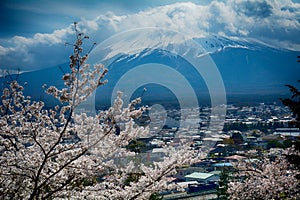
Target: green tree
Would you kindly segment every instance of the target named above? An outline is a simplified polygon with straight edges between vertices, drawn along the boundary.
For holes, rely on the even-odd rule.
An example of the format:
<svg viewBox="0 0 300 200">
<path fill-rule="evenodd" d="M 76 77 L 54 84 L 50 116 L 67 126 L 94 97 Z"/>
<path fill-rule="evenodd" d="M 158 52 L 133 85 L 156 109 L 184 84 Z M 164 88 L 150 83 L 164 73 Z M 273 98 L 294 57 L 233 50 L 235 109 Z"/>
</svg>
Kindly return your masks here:
<svg viewBox="0 0 300 200">
<path fill-rule="evenodd" d="M 227 191 L 228 190 L 229 176 L 229 171 L 227 167 L 224 167 L 221 172 L 220 177 L 219 186 L 217 190 L 218 199 L 221 200 L 227 200 L 229 199 L 229 195 Z"/>
<path fill-rule="evenodd" d="M 284 148 L 284 145 L 278 141 L 274 140 L 272 140 L 268 142 L 267 145 L 267 149 L 274 148 Z"/>
<path fill-rule="evenodd" d="M 281 99 L 282 103 L 286 106 L 288 106 L 294 115 L 296 119 L 296 127 L 300 128 L 300 91 L 295 87 L 291 85 L 286 85 L 289 89 L 292 94 L 293 95 L 289 98 Z M 297 81 L 300 82 L 300 80 Z"/>
<path fill-rule="evenodd" d="M 244 140 L 242 134 L 239 132 L 233 132 L 231 138 L 232 140 L 233 138 L 234 144 L 243 144 Z"/>
<path fill-rule="evenodd" d="M 145 142 L 139 141 L 135 139 L 135 140 L 130 141 L 128 145 L 127 144 L 126 149 L 128 149 L 130 151 L 137 153 L 141 153 L 142 149 L 146 147 L 146 144 L 144 143 Z"/>
<path fill-rule="evenodd" d="M 288 106 L 294 115 L 295 115 L 297 123 L 296 124 L 297 127 L 300 127 L 300 91 L 295 87 L 291 85 L 287 84 L 286 86 L 287 86 L 292 94 L 293 95 L 289 98 L 281 99 L 282 103 L 286 106 Z M 300 56 L 297 56 L 298 60 L 298 63 L 300 63 Z M 300 82 L 300 80 L 297 81 Z"/>
<path fill-rule="evenodd" d="M 155 193 L 151 194 L 151 195 L 149 199 L 150 200 L 163 200 L 163 197 L 156 193 Z"/>
<path fill-rule="evenodd" d="M 296 121 L 292 124 L 295 124 L 296 127 L 300 128 L 300 90 L 295 87 L 291 85 L 286 85 L 289 89 L 292 94 L 293 95 L 289 98 L 281 99 L 282 103 L 286 106 L 288 106 L 296 118 Z M 290 163 L 294 165 L 296 169 L 300 172 L 300 158 L 299 154 L 289 154 L 291 155 L 286 155 L 287 158 Z M 297 153 L 298 152 L 300 151 L 300 141 L 298 140 L 294 143 L 294 147 Z M 296 176 L 299 181 L 300 178 L 300 173 L 298 173 Z M 300 63 L 300 56 L 297 56 L 298 60 L 298 63 Z M 297 81 L 300 82 L 300 80 Z"/>
</svg>

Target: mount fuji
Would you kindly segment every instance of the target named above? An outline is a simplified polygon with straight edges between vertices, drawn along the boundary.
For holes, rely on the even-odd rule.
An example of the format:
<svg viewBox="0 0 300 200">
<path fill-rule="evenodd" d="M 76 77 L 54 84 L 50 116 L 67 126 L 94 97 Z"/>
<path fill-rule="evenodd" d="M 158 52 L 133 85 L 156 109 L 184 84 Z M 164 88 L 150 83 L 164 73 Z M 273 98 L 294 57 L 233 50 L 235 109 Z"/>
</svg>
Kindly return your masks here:
<svg viewBox="0 0 300 200">
<path fill-rule="evenodd" d="M 232 39 L 218 36 L 201 37 L 192 39 L 201 47 L 193 52 L 193 57 L 209 56 L 216 65 L 222 79 L 225 89 L 228 101 L 231 103 L 250 103 L 271 101 L 275 101 L 284 96 L 289 94 L 285 84 L 289 84 L 296 85 L 300 72 L 300 66 L 297 62 L 297 57 L 300 53 L 299 52 L 273 47 L 257 41 L 251 40 Z M 193 47 L 189 48 L 189 43 L 185 42 L 183 49 L 181 42 L 169 42 L 168 38 L 164 38 L 160 36 L 160 40 L 154 40 L 146 35 L 148 37 L 139 38 L 139 36 L 128 35 L 119 41 L 126 41 L 127 45 L 118 41 L 116 45 L 111 42 L 100 44 L 100 52 L 95 49 L 92 53 L 91 65 L 97 62 L 102 62 L 109 69 L 109 73 L 107 74 L 108 84 L 98 89 L 96 93 L 96 100 L 99 104 L 106 105 L 110 103 L 112 91 L 121 77 L 135 67 L 149 63 L 158 63 L 165 66 L 169 66 L 183 75 L 193 88 L 199 100 L 205 104 L 209 104 L 209 93 L 205 80 L 191 65 L 184 57 Z M 41 70 L 23 73 L 19 75 L 18 79 L 21 83 L 28 82 L 24 92 L 35 99 L 41 99 L 49 103 L 53 102 L 49 96 L 43 92 L 42 84 L 53 85 L 59 87 L 63 87 L 61 76 L 68 71 L 68 63 Z M 144 99 L 149 102 L 154 101 L 162 101 L 171 102 L 176 101 L 176 97 L 169 88 L 155 83 L 138 87 L 132 96 L 138 96 L 142 94 Z M 8 78 L 2 77 L 0 79 L 1 87 L 5 87 Z M 178 41 L 182 40 L 175 35 L 171 41 Z M 166 78 L 171 79 L 167 74 L 163 74 Z M 136 42 L 143 43 L 142 45 L 136 45 Z M 147 92 L 143 92 L 143 88 L 147 88 Z M 166 41 L 163 45 L 161 41 Z M 148 41 L 152 45 L 147 45 Z"/>
</svg>

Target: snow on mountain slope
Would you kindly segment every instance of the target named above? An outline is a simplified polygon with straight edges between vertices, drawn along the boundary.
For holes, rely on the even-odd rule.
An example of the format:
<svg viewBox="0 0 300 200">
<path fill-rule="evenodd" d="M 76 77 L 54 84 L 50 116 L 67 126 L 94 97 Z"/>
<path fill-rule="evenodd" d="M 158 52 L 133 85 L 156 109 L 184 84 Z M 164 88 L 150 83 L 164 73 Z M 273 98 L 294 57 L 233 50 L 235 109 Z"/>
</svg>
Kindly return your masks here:
<svg viewBox="0 0 300 200">
<path fill-rule="evenodd" d="M 260 41 L 256 41 L 252 39 L 230 38 L 222 37 L 213 35 L 201 38 L 192 38 L 172 31 L 153 28 L 130 31 L 129 32 L 117 35 L 101 43 L 90 53 L 89 64 L 102 63 L 109 68 L 109 72 L 107 76 L 109 83 L 98 91 L 96 97 L 103 98 L 110 98 L 110 94 L 116 83 L 125 73 L 139 65 L 150 63 L 159 63 L 174 68 L 188 80 L 198 95 L 204 95 L 204 93 L 208 93 L 205 80 L 186 61 L 183 57 L 192 57 L 196 59 L 208 56 L 213 60 L 217 67 L 224 83 L 227 95 L 236 94 L 241 95 L 245 94 L 262 95 L 280 95 L 288 92 L 284 85 L 294 83 L 299 79 L 300 67 L 296 61 L 296 57 L 300 53 L 281 49 L 277 49 Z M 44 95 L 41 87 L 45 82 L 49 84 L 54 83 L 55 85 L 62 86 L 61 78 L 62 72 L 58 66 L 52 68 L 31 72 L 24 73 L 20 75 L 20 80 L 28 82 L 30 89 L 26 91 L 30 95 L 39 98 Z M 154 92 L 160 93 L 164 92 L 163 98 L 169 93 L 161 88 L 152 86 Z M 62 64 L 64 72 L 68 70 L 68 64 Z M 1 78 L 2 85 L 6 80 Z M 153 94 L 152 97 L 156 97 L 160 95 Z"/>
</svg>

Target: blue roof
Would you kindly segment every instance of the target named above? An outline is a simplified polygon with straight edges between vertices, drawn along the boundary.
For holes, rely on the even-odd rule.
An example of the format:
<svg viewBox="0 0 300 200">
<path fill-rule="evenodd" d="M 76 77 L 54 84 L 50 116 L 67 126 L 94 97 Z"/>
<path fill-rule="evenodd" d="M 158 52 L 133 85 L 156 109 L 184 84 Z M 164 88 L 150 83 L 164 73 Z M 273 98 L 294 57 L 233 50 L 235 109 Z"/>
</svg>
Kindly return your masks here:
<svg viewBox="0 0 300 200">
<path fill-rule="evenodd" d="M 229 167 L 233 166 L 231 163 L 227 162 L 223 163 L 216 163 L 211 166 L 216 167 L 225 167 L 223 166 Z"/>
</svg>

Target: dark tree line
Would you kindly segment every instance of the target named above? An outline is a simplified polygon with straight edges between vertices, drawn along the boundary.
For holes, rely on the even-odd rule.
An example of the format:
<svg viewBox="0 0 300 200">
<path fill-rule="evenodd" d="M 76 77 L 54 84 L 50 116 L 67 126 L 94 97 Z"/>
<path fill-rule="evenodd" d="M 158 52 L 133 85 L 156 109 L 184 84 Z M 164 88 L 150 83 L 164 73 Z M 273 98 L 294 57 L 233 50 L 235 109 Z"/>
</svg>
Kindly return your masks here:
<svg viewBox="0 0 300 200">
<path fill-rule="evenodd" d="M 296 119 L 297 123 L 297 127 L 299 127 L 300 129 L 300 93 L 299 89 L 294 86 L 287 84 L 289 85 L 286 85 L 289 89 L 292 95 L 290 98 L 281 99 L 282 103 L 286 106 L 288 106 L 294 115 Z M 298 56 L 298 63 L 300 63 L 300 56 Z M 297 81 L 300 83 L 300 80 Z"/>
<path fill-rule="evenodd" d="M 291 93 L 291 97 L 289 98 L 281 99 L 282 103 L 286 106 L 288 106 L 295 117 L 296 119 L 295 123 L 296 127 L 300 128 L 300 93 L 299 89 L 294 86 L 290 85 L 286 85 L 289 89 Z M 300 156 L 297 154 L 290 154 L 292 155 L 287 155 L 287 158 L 290 163 L 293 164 L 298 171 L 299 173 L 295 175 L 299 181 L 300 178 Z M 296 151 L 300 152 L 300 140 L 298 139 L 294 144 Z M 300 63 L 300 56 L 298 56 L 298 61 L 296 62 Z M 300 80 L 297 81 L 300 83 Z"/>
<path fill-rule="evenodd" d="M 293 95 L 289 98 L 281 99 L 281 100 L 284 105 L 289 107 L 296 119 L 296 125 L 299 129 L 300 127 L 300 91 L 295 87 L 291 85 L 286 85 L 289 89 L 292 94 Z M 300 80 L 297 81 L 300 82 Z"/>
</svg>

